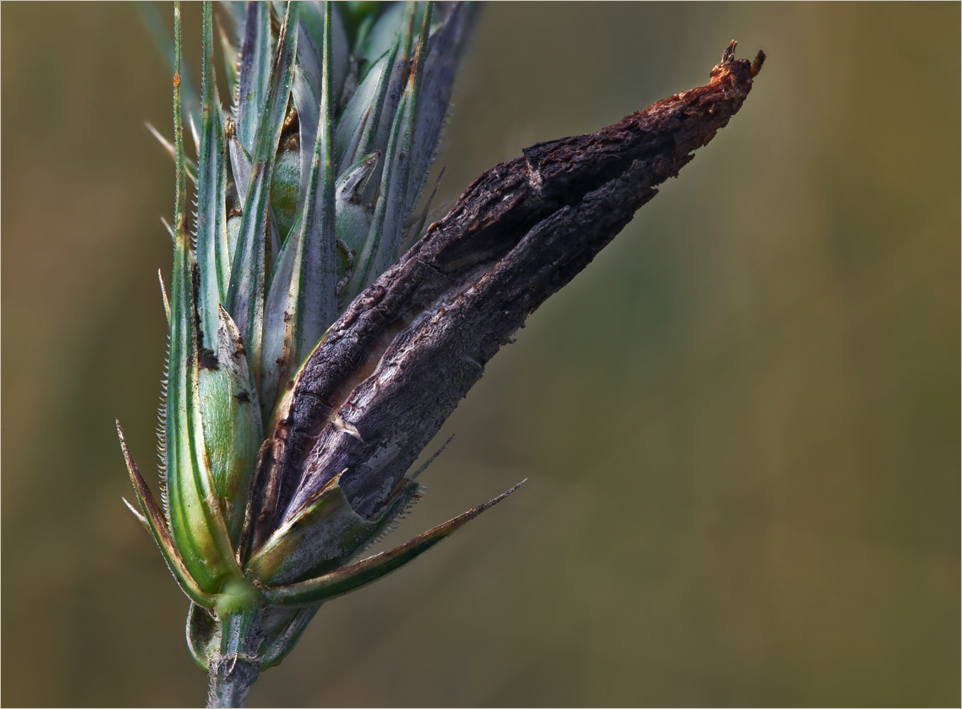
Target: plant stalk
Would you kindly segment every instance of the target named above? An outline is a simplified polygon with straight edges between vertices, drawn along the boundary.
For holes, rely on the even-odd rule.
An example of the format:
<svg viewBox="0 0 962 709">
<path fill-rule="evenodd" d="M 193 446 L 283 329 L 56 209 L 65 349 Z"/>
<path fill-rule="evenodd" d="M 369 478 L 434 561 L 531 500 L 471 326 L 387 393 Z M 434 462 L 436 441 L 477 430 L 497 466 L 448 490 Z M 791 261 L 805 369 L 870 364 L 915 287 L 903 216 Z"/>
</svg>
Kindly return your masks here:
<svg viewBox="0 0 962 709">
<path fill-rule="evenodd" d="M 208 661 L 209 681 L 208 707 L 245 707 L 250 688 L 259 676 L 263 661 L 259 655 L 262 636 L 258 629 L 259 612 L 255 609 L 226 612 L 220 616 L 220 639 L 218 651 L 210 656 Z"/>
<path fill-rule="evenodd" d="M 259 676 L 261 663 L 253 658 L 235 656 L 231 657 L 220 657 L 210 661 L 209 678 L 208 707 L 245 707 L 250 688 Z"/>
</svg>

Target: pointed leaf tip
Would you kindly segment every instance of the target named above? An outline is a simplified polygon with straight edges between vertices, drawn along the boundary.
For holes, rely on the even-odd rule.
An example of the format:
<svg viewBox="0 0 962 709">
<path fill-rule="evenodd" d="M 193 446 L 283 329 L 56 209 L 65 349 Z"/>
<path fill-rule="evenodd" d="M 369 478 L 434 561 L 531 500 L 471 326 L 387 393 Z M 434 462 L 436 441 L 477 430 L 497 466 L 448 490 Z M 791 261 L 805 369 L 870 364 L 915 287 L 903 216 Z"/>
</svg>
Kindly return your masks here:
<svg viewBox="0 0 962 709">
<path fill-rule="evenodd" d="M 175 146 L 171 143 L 150 123 L 146 121 L 145 125 L 149 131 L 171 157 L 176 160 L 176 151 Z M 198 175 L 197 174 L 197 165 L 190 159 L 184 156 L 184 165 L 187 176 L 193 184 L 197 184 Z"/>
<path fill-rule="evenodd" d="M 527 478 L 502 494 L 422 534 L 406 543 L 387 552 L 383 552 L 315 579 L 280 587 L 266 587 L 262 589 L 266 600 L 269 604 L 293 607 L 315 604 L 347 593 L 360 588 L 398 569 L 420 555 L 486 510 L 499 503 L 525 483 Z"/>
<path fill-rule="evenodd" d="M 164 283 L 161 269 L 158 269 L 158 278 L 161 291 L 166 318 L 169 327 L 171 315 L 170 303 L 167 295 L 166 288 Z"/>
<path fill-rule="evenodd" d="M 150 529 L 149 523 L 146 517 L 133 506 L 126 498 L 122 497 L 122 501 L 131 512 L 149 531 Z"/>
<path fill-rule="evenodd" d="M 139 515 L 125 499 L 124 503 L 143 521 L 153 536 L 169 569 L 184 592 L 195 603 L 210 608 L 214 606 L 215 596 L 204 592 L 190 574 L 172 541 L 161 513 L 126 444 L 120 422 L 116 419 L 116 424 L 119 440 L 128 470 L 132 482 L 143 514 Z"/>
</svg>

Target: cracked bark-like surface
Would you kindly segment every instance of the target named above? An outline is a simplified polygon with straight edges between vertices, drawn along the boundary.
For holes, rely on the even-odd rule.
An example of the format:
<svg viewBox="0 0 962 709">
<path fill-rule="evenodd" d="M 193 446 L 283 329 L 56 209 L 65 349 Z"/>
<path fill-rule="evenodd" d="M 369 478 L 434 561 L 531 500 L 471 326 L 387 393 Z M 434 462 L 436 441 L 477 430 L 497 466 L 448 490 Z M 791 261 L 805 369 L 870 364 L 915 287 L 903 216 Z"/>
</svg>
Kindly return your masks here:
<svg viewBox="0 0 962 709">
<path fill-rule="evenodd" d="M 425 236 L 348 307 L 307 361 L 278 410 L 261 453 L 252 498 L 264 501 L 248 518 L 247 536 L 256 547 L 324 483 L 344 471 L 340 484 L 355 511 L 365 517 L 375 513 L 484 370 L 485 365 L 537 307 L 583 269 L 657 193 L 656 186 L 673 176 L 693 158 L 692 151 L 707 144 L 741 107 L 765 58 L 760 51 L 754 62 L 734 59 L 734 41 L 705 85 L 674 95 L 595 133 L 540 143 L 524 150 L 521 157 L 495 166 L 473 181 L 446 216 L 430 226 Z"/>
</svg>

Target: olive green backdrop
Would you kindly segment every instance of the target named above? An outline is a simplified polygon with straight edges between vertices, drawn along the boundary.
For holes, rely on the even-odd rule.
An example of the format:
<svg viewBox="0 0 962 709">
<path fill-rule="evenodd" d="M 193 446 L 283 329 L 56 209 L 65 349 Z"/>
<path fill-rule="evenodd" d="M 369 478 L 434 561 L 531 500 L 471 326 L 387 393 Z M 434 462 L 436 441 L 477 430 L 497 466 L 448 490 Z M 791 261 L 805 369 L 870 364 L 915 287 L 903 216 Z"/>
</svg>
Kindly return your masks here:
<svg viewBox="0 0 962 709">
<path fill-rule="evenodd" d="M 743 110 L 585 271 L 536 313 L 466 399 L 438 437 L 456 440 L 423 478 L 430 492 L 390 541 L 399 541 L 529 478 L 517 494 L 422 559 L 380 583 L 324 607 L 290 658 L 264 675 L 251 694 L 251 705 L 958 705 L 960 698 L 960 5 L 954 4 L 501 4 L 488 6 L 462 75 L 447 136 L 443 198 L 450 202 L 480 171 L 538 141 L 595 130 L 655 101 L 704 82 L 730 38 L 740 39 L 740 57 L 764 48 L 770 57 Z M 207 681 L 189 658 L 182 631 L 187 606 L 150 538 L 120 502 L 130 491 L 112 423 L 119 416 L 142 468 L 152 468 L 155 414 L 167 335 L 155 270 L 170 271 L 171 248 L 159 219 L 173 210 L 173 166 L 142 126 L 147 119 L 170 135 L 170 77 L 131 4 L 4 4 L 2 8 L 2 702 L 7 705 L 190 705 L 202 702 Z M 200 41 L 199 8 L 187 7 L 185 38 L 196 69 Z"/>
</svg>

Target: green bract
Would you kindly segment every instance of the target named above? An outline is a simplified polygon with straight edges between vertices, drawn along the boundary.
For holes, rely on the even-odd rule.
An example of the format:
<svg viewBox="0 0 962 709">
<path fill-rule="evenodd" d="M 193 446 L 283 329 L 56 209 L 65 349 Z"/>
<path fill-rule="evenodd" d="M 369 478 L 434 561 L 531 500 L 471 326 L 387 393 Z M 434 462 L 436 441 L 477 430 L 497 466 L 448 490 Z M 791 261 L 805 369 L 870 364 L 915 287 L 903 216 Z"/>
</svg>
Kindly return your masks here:
<svg viewBox="0 0 962 709">
<path fill-rule="evenodd" d="M 402 242 L 422 230 L 427 210 L 414 212 L 434 154 L 472 8 L 462 5 L 346 3 L 343 16 L 331 3 L 231 4 L 227 9 L 234 33 L 219 31 L 234 108 L 229 116 L 222 111 L 214 74 L 214 21 L 211 3 L 204 3 L 202 87 L 198 95 L 181 69 L 180 7 L 176 7 L 172 58 L 174 73 L 174 141 L 162 141 L 176 158 L 174 255 L 169 304 L 169 357 L 162 425 L 163 510 L 156 504 L 121 436 L 121 443 L 140 506 L 135 513 L 154 536 L 174 576 L 193 603 L 188 622 L 189 644 L 199 665 L 210 669 L 225 657 L 244 658 L 257 670 L 277 663 L 291 649 L 319 603 L 373 581 L 420 554 L 502 497 L 456 518 L 391 551 L 354 563 L 350 562 L 419 496 L 419 484 L 405 477 L 375 517 L 362 517 L 351 507 L 335 476 L 255 548 L 244 535 L 245 518 L 259 508 L 252 482 L 274 409 L 303 363 L 347 304 L 398 259 Z M 196 184 L 197 209 L 191 233 L 186 212 L 187 176 Z M 196 164 L 184 157 L 183 112 L 197 144 Z"/>
</svg>

